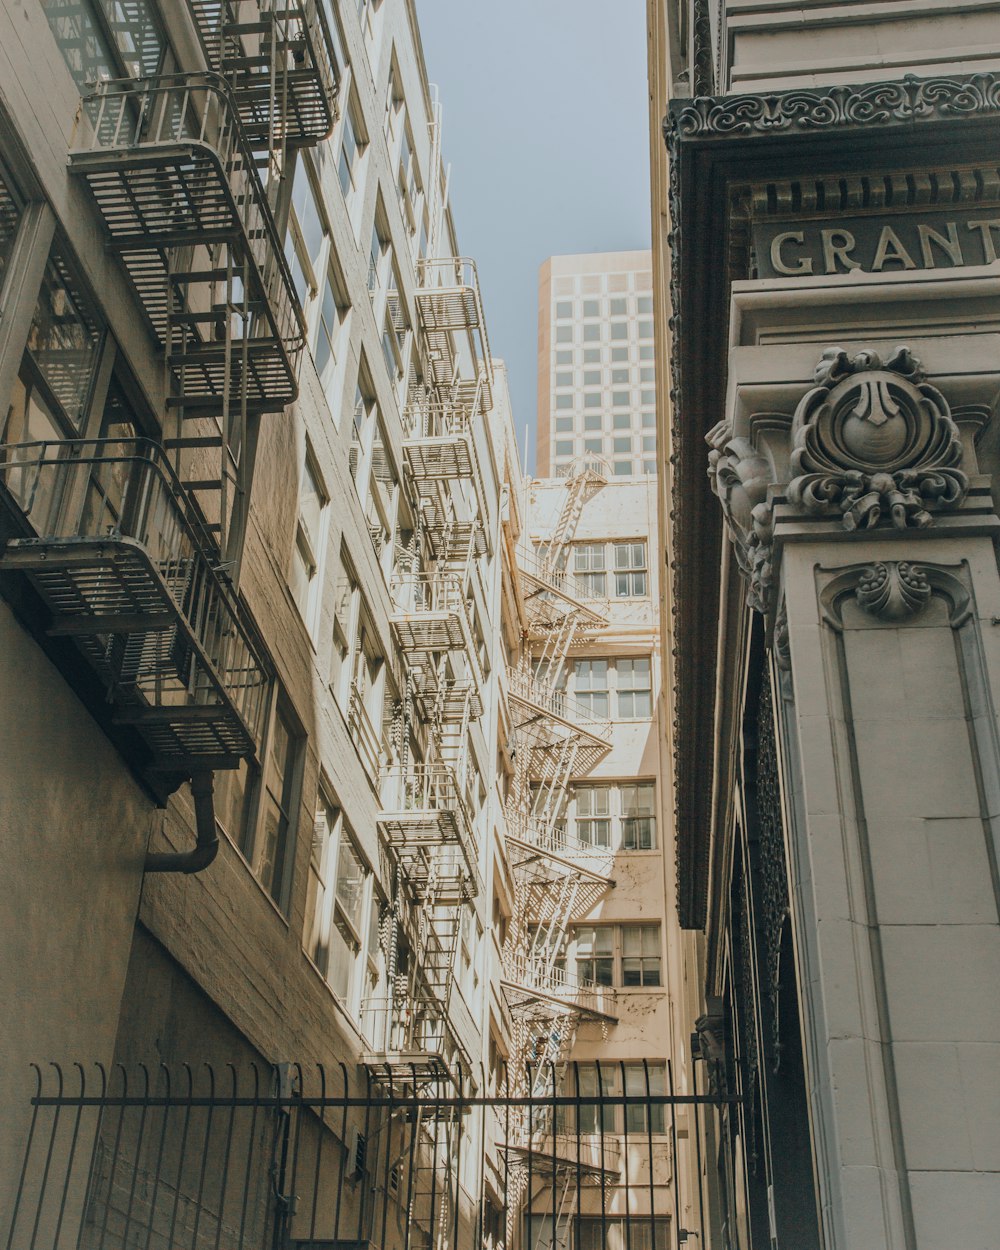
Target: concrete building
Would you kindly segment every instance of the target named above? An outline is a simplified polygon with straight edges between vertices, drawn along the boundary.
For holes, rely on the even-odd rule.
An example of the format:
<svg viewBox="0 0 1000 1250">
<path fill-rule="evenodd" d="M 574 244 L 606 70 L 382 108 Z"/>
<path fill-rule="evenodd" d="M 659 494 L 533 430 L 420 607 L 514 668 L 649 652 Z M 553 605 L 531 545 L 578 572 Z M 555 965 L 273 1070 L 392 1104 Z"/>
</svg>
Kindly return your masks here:
<svg viewBox="0 0 1000 1250">
<path fill-rule="evenodd" d="M 654 277 L 658 362 L 658 430 L 662 452 L 661 549 L 671 573 L 664 630 L 677 840 L 677 898 L 688 989 L 674 996 L 675 1037 L 692 1036 L 694 1087 L 718 1100 L 701 1112 L 711 1149 L 680 1159 L 680 1188 L 710 1214 L 705 1246 L 842 1250 L 992 1250 L 1000 1217 L 1000 1019 L 990 987 L 1000 972 L 1000 890 L 997 877 L 998 511 L 997 237 L 1000 219 L 995 137 L 1000 101 L 1000 6 L 990 0 L 827 5 L 651 0 L 648 5 Z"/>
<path fill-rule="evenodd" d="M 640 251 L 554 256 L 545 261 L 540 270 L 538 317 L 538 387 L 536 469 L 539 476 L 566 477 L 575 461 L 600 459 L 610 465 L 610 476 L 627 477 L 656 474 L 655 411 L 655 380 L 650 253 Z"/>
<path fill-rule="evenodd" d="M 458 256 L 441 155 L 441 112 L 427 81 L 413 4 L 406 0 L 106 4 L 101 0 L 5 0 L 0 6 L 0 708 L 0 860 L 5 878 L 0 969 L 0 1220 L 15 1246 L 470 1245 L 481 1223 L 482 1137 L 446 1097 L 483 1095 L 487 1057 L 487 900 L 491 897 L 501 685 L 502 459 L 510 418 L 503 373 L 492 366 L 474 264 Z"/>
<path fill-rule="evenodd" d="M 669 1026 L 663 848 L 666 838 L 656 814 L 662 810 L 658 717 L 653 691 L 659 687 L 657 568 L 647 558 L 657 531 L 654 480 L 613 481 L 590 469 L 559 479 L 530 479 L 526 485 L 524 542 L 518 559 L 527 626 L 525 646 L 508 678 L 514 764 L 507 807 L 505 843 L 513 886 L 507 939 L 502 951 L 501 978 L 513 1023 L 511 1058 L 534 1082 L 535 1091 L 607 1097 L 608 1103 L 558 1110 L 553 1122 L 536 1112 L 536 1124 L 521 1127 L 519 1163 L 539 1175 L 553 1175 L 562 1198 L 554 1210 L 550 1191 L 526 1199 L 530 1245 L 578 1250 L 604 1245 L 667 1248 L 674 1214 L 670 1107 L 615 1102 L 636 1095 L 665 1096 L 672 1081 L 665 1044 Z"/>
</svg>

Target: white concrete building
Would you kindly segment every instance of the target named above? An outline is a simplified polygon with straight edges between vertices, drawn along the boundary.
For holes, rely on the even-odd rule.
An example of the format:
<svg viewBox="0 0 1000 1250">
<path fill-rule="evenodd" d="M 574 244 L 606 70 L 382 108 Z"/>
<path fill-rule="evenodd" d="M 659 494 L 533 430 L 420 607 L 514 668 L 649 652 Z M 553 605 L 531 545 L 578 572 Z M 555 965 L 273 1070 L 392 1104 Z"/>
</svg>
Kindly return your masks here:
<svg viewBox="0 0 1000 1250">
<path fill-rule="evenodd" d="M 538 477 L 565 477 L 575 461 L 596 460 L 608 463 L 612 477 L 650 476 L 656 474 L 655 373 L 653 336 L 651 255 L 648 251 L 550 256 L 542 265 L 539 277 L 538 330 L 538 406 L 536 466 Z"/>
</svg>

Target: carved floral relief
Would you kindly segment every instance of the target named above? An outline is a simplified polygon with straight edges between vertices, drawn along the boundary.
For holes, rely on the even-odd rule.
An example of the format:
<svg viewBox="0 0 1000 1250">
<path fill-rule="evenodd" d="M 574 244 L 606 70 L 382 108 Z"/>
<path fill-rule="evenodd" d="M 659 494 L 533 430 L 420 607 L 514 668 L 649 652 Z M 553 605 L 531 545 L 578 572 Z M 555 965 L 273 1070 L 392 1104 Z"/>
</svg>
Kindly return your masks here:
<svg viewBox="0 0 1000 1250">
<path fill-rule="evenodd" d="M 931 525 L 931 509 L 959 504 L 968 491 L 968 477 L 958 468 L 962 457 L 961 439 L 943 395 L 925 381 L 919 362 L 906 347 L 899 347 L 884 364 L 875 352 L 863 352 L 850 359 L 842 348 L 828 348 L 816 369 L 816 386 L 800 401 L 793 422 L 792 480 L 786 489 L 789 501 L 819 515 L 840 514 L 847 530 L 871 528 L 885 518 L 897 529 Z"/>
<path fill-rule="evenodd" d="M 927 381 L 920 362 L 906 347 L 897 347 L 885 361 L 874 350 L 851 355 L 837 346 L 824 351 L 814 373 L 814 384 L 797 405 L 791 428 L 790 481 L 775 482 L 772 461 L 729 421 L 718 424 L 706 437 L 710 447 L 708 473 L 725 517 L 738 563 L 746 578 L 748 604 L 765 615 L 773 606 L 773 499 L 782 495 L 806 513 L 836 521 L 850 533 L 887 525 L 902 531 L 932 525 L 936 513 L 962 504 L 970 485 L 962 468 L 963 443 L 944 396 Z M 924 590 L 914 565 L 890 563 L 873 565 L 870 587 L 872 610 L 888 618 L 893 612 L 912 611 Z"/>
</svg>

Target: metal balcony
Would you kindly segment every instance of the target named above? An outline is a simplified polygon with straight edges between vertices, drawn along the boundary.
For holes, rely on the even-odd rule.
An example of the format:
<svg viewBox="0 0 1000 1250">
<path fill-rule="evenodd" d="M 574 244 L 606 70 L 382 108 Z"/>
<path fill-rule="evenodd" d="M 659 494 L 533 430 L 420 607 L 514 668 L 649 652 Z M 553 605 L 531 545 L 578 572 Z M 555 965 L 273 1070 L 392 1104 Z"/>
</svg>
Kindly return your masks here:
<svg viewBox="0 0 1000 1250">
<path fill-rule="evenodd" d="M 569 609 L 575 612 L 580 626 L 589 630 L 608 624 L 608 601 L 588 595 L 586 586 L 572 574 L 534 552 L 521 549 L 517 555 L 517 564 L 521 577 L 523 598 L 532 623 L 548 623 L 562 615 Z M 562 601 L 557 605 L 552 604 L 555 597 Z"/>
<path fill-rule="evenodd" d="M 247 141 L 256 148 L 281 145 L 296 146 L 314 145 L 330 135 L 336 118 L 336 100 L 340 70 L 336 62 L 333 39 L 323 4 L 318 0 L 187 0 L 208 66 L 226 77 L 230 84 Z"/>
<path fill-rule="evenodd" d="M 370 1045 L 362 1060 L 376 1079 L 391 1079 L 395 1088 L 420 1087 L 429 1081 L 444 1078 L 456 1081 L 459 1069 L 471 1070 L 469 1057 L 459 1043 L 443 1008 L 436 1003 L 394 999 L 387 996 L 368 998 L 362 1005 L 363 1032 Z"/>
<path fill-rule="evenodd" d="M 547 726 L 538 724 L 542 720 L 554 727 L 573 732 L 585 737 L 603 752 L 610 748 L 612 741 L 612 724 L 609 718 L 595 717 L 589 707 L 524 671 L 514 670 L 509 673 L 508 684 L 510 701 L 521 705 L 529 715 L 533 724 L 543 733 Z"/>
<path fill-rule="evenodd" d="M 72 638 L 102 681 L 118 722 L 133 725 L 150 749 L 152 766 L 174 771 L 235 767 L 240 759 L 254 754 L 260 740 L 270 692 L 269 670 L 239 600 L 221 580 L 206 553 L 208 546 L 183 488 L 158 446 L 145 440 L 93 440 L 0 446 L 0 480 L 37 536 L 11 540 L 0 558 L 0 570 L 25 574 L 53 614 L 49 634 Z"/>
<path fill-rule="evenodd" d="M 421 717 L 425 722 L 444 725 L 460 725 L 464 722 L 477 720 L 483 715 L 484 707 L 482 696 L 476 687 L 470 681 L 441 679 L 435 669 L 427 673 L 419 669 L 414 675 L 415 695 Z"/>
<path fill-rule="evenodd" d="M 417 309 L 427 345 L 429 379 L 435 386 L 449 388 L 454 385 L 458 354 L 452 336 L 462 334 L 468 335 L 478 359 L 476 376 L 464 380 L 470 388 L 481 387 L 483 402 L 487 411 L 492 404 L 493 373 L 476 265 L 471 259 L 446 257 L 418 261 L 418 284 L 415 295 Z"/>
<path fill-rule="evenodd" d="M 466 596 L 463 576 L 450 572 L 399 574 L 391 578 L 390 591 L 394 606 L 391 619 L 402 649 L 423 669 L 435 667 L 428 657 L 441 653 L 460 653 L 464 655 L 474 683 L 480 689 L 482 684 L 470 603 Z"/>
<path fill-rule="evenodd" d="M 471 822 L 454 771 L 446 764 L 414 764 L 404 768 L 396 766 L 382 773 L 382 808 L 376 818 L 384 838 L 403 864 L 412 885 L 418 890 L 434 882 L 440 903 L 446 904 L 474 897 L 479 887 L 476 852 Z"/>
<path fill-rule="evenodd" d="M 305 339 L 302 315 L 273 217 L 229 85 L 215 73 L 102 82 L 84 102 L 84 113 L 70 157 L 70 170 L 85 179 L 108 229 L 110 250 L 120 254 L 157 340 L 165 350 L 179 393 L 172 401 L 188 415 L 218 415 L 229 402 L 253 412 L 277 411 L 296 398 L 298 366 Z"/>
<path fill-rule="evenodd" d="M 530 954 L 526 956 L 506 956 L 501 975 L 501 984 L 512 1011 L 538 1006 L 553 1007 L 584 1018 L 617 1023 L 617 1017 L 613 1012 L 615 993 L 612 988 L 575 977 L 562 968 L 553 965 L 543 957 Z"/>
<path fill-rule="evenodd" d="M 561 824 L 553 825 L 541 817 L 517 812 L 508 812 L 506 818 L 506 842 L 528 860 L 537 860 L 540 856 L 564 873 L 575 873 L 607 889 L 616 885 L 612 875 L 614 858 L 610 848 L 591 845 L 571 836 Z M 521 867 L 521 863 L 514 863 L 515 868 Z"/>
</svg>

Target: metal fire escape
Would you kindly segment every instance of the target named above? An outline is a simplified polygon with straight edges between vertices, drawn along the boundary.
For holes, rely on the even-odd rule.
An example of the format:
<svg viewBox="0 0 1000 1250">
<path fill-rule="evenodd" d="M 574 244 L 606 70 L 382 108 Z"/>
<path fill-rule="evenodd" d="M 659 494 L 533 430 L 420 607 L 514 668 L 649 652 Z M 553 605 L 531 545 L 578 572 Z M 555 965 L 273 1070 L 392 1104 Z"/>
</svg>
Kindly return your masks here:
<svg viewBox="0 0 1000 1250">
<path fill-rule="evenodd" d="M 518 573 L 529 627 L 522 654 L 508 678 L 513 736 L 515 776 L 507 811 L 507 841 L 515 884 L 514 915 L 504 953 L 502 985 L 516 1025 L 511 1067 L 519 1091 L 540 1098 L 560 1082 L 580 1021 L 615 1022 L 613 990 L 573 976 L 566 966 L 566 947 L 572 919 L 590 911 L 604 892 L 614 886 L 611 851 L 582 843 L 567 832 L 564 815 L 572 780 L 591 771 L 611 747 L 611 725 L 566 695 L 567 662 L 575 650 L 607 622 L 606 612 L 566 570 L 571 543 L 585 505 L 603 487 L 605 479 L 589 465 L 567 479 L 565 498 L 548 540 L 534 550 L 518 552 Z M 559 1126 L 547 1112 L 518 1118 L 510 1144 L 521 1161 L 509 1178 L 511 1221 L 519 1219 L 531 1175 L 540 1176 L 548 1168 L 548 1180 L 556 1188 L 578 1168 L 577 1157 L 561 1159 Z M 597 1179 L 612 1167 L 610 1160 L 583 1161 L 585 1176 Z M 575 1209 L 575 1186 L 567 1186 L 559 1217 L 569 1222 Z"/>
<path fill-rule="evenodd" d="M 160 440 L 95 440 L 2 448 L 0 472 L 35 535 L 8 543 L 1 567 L 25 574 L 52 613 L 51 634 L 72 637 L 105 688 L 117 722 L 133 726 L 149 750 L 145 766 L 177 777 L 234 767 L 258 748 L 267 707 L 270 668 L 236 589 L 260 414 L 279 411 L 296 397 L 304 324 L 260 170 L 277 167 L 289 147 L 317 142 L 331 130 L 335 110 L 336 70 L 321 6 L 313 0 L 189 0 L 209 70 L 101 82 L 82 102 L 69 156 L 70 171 L 86 183 L 106 228 L 108 248 L 121 259 L 151 334 L 163 353 L 169 394 Z"/>
<path fill-rule="evenodd" d="M 424 1112 L 400 1126 L 414 1163 L 406 1186 L 408 1243 L 415 1250 L 442 1250 L 455 1244 L 458 1182 L 453 1155 L 461 1128 L 454 1105 L 436 1106 L 435 1097 L 457 1090 L 473 1071 L 474 1021 L 455 982 L 461 927 L 481 889 L 473 815 L 475 799 L 469 756 L 470 728 L 484 713 L 484 640 L 479 612 L 485 605 L 477 562 L 494 544 L 475 436 L 490 413 L 492 376 L 475 267 L 470 261 L 450 258 L 420 262 L 416 301 L 422 380 L 411 385 L 403 411 L 404 486 L 413 503 L 417 526 L 408 547 L 399 551 L 390 587 L 393 629 L 405 662 L 405 689 L 395 726 L 396 764 L 383 770 L 379 824 L 394 880 L 386 946 L 390 969 L 388 996 L 368 1004 L 369 1035 L 374 1045 L 365 1059 L 371 1078 L 384 1089 L 420 1091 L 427 1099 Z"/>
</svg>

